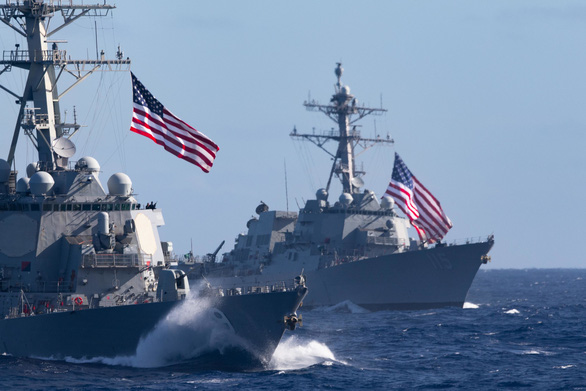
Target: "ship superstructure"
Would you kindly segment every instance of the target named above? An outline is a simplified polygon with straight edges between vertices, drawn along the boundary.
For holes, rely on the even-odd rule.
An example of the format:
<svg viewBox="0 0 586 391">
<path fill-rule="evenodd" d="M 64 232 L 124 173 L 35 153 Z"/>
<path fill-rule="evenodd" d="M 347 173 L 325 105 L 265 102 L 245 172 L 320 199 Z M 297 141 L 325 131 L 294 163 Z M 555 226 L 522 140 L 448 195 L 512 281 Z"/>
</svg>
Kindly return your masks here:
<svg viewBox="0 0 586 391">
<path fill-rule="evenodd" d="M 227 286 L 251 281 L 264 283 L 303 271 L 313 288 L 305 301 L 306 306 L 334 305 L 347 300 L 370 309 L 415 309 L 448 306 L 462 306 L 469 288 L 479 267 L 489 259 L 487 254 L 494 243 L 492 237 L 458 245 L 447 245 L 441 242 L 434 245 L 410 237 L 408 230 L 411 226 L 409 220 L 398 215 L 393 199 L 387 196 L 380 198 L 372 191 L 364 188 L 363 171 L 358 170 L 355 161 L 355 152 L 359 147 L 365 150 L 376 144 L 392 144 L 392 137 L 363 138 L 354 123 L 371 114 L 382 114 L 387 110 L 362 106 L 341 81 L 342 67 L 339 63 L 335 71 L 337 79 L 334 93 L 329 104 L 320 104 L 314 101 L 303 103 L 308 110 L 322 112 L 338 124 L 338 130 L 319 134 L 303 134 L 294 129 L 290 136 L 310 141 L 329 154 L 333 161 L 326 188 L 317 190 L 315 199 L 308 200 L 298 213 L 270 210 L 264 202 L 256 208 L 258 218 L 251 219 L 247 224 L 248 232 L 238 236 L 233 250 L 226 254 L 222 263 L 204 265 L 208 277 L 215 283 Z M 342 193 L 335 201 L 330 201 L 330 185 L 334 174 L 341 180 Z M 334 152 L 327 150 L 326 145 L 331 140 L 336 147 Z"/>
<path fill-rule="evenodd" d="M 66 123 L 60 113 L 61 98 L 92 73 L 99 71 L 129 71 L 130 60 L 124 58 L 119 48 L 115 60 L 106 59 L 103 51 L 96 60 L 74 60 L 61 46 L 63 41 L 52 40 L 52 35 L 83 16 L 104 16 L 114 7 L 106 4 L 76 5 L 71 2 L 24 0 L 0 5 L 1 20 L 26 39 L 27 47 L 5 50 L 2 57 L 0 75 L 10 72 L 15 67 L 28 71 L 24 91 L 20 94 L 0 85 L 3 90 L 14 96 L 19 109 L 7 160 L 0 159 L 0 330 L 0 351 L 13 355 L 60 358 L 109 357 L 135 354 L 139 343 L 173 310 L 186 303 L 193 296 L 184 272 L 167 268 L 171 242 L 161 242 L 157 229 L 164 224 L 162 210 L 142 204 L 135 198 L 131 179 L 124 173 L 115 173 L 106 180 L 107 187 L 103 187 L 98 160 L 88 156 L 72 161 L 76 148 L 71 138 L 81 127 L 76 123 Z M 244 368 L 269 361 L 286 327 L 293 328 L 298 319 L 295 312 L 306 292 L 306 288 L 290 279 L 290 284 L 262 288 L 264 293 L 245 295 L 258 289 L 245 286 L 225 292 L 207 287 L 202 292 L 218 319 L 240 340 L 242 346 L 230 346 L 251 355 L 249 360 L 239 362 Z M 19 177 L 13 166 L 17 142 L 21 133 L 25 134 L 38 152 L 38 160 L 27 165 L 26 176 Z M 56 85 L 72 75 L 73 81 L 61 94 Z M 62 15 L 63 23 L 57 26 L 57 15 Z"/>
</svg>

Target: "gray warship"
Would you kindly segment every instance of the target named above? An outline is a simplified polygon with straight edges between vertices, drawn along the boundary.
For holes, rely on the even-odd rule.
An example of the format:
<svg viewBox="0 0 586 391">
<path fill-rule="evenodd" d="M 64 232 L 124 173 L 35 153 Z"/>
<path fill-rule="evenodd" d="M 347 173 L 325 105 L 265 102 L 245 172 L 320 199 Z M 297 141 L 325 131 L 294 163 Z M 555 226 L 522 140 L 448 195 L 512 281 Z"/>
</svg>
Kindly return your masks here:
<svg viewBox="0 0 586 391">
<path fill-rule="evenodd" d="M 107 191 L 101 186 L 99 161 L 87 156 L 74 161 L 75 145 L 70 139 L 82 126 L 63 121 L 60 112 L 61 97 L 96 70 L 129 71 L 131 61 L 118 52 L 115 60 L 107 60 L 103 54 L 95 60 L 72 60 L 69 54 L 57 46 L 65 42 L 51 39 L 52 35 L 83 16 L 105 16 L 114 6 L 103 4 L 91 5 L 60 1 L 23 0 L 0 5 L 1 20 L 24 38 L 29 47 L 3 51 L 0 74 L 6 74 L 17 67 L 28 73 L 24 90 L 21 95 L 0 84 L 3 90 L 15 97 L 19 110 L 7 160 L 0 159 L 0 352 L 15 356 L 73 360 L 115 359 L 147 366 L 170 365 L 177 361 L 221 368 L 247 369 L 261 367 L 269 361 L 286 329 L 294 329 L 300 320 L 296 312 L 307 291 L 302 278 L 268 286 L 241 286 L 225 291 L 206 284 L 192 289 L 184 272 L 167 267 L 172 243 L 160 241 L 158 230 L 165 223 L 161 209 L 141 205 L 135 197 L 129 175 L 115 172 L 107 181 Z M 18 177 L 14 162 L 16 147 L 21 132 L 28 137 L 38 152 L 38 160 L 27 165 L 26 176 Z M 63 82 L 66 75 L 73 77 L 73 82 L 62 94 L 58 93 L 57 82 Z M 55 25 L 59 13 L 64 23 Z"/>
<path fill-rule="evenodd" d="M 321 134 L 301 134 L 295 128 L 289 136 L 310 141 L 330 155 L 333 161 L 326 188 L 317 190 L 316 199 L 308 200 L 298 213 L 272 210 L 263 202 L 256 208 L 257 216 L 247 222 L 248 232 L 238 235 L 234 248 L 219 262 L 215 262 L 215 253 L 208 256 L 190 275 L 204 275 L 215 284 L 227 287 L 244 283 L 266 284 L 303 271 L 312 290 L 304 301 L 305 307 L 330 306 L 348 301 L 370 310 L 411 310 L 455 306 L 462 307 L 469 289 L 480 266 L 490 260 L 488 253 L 495 241 L 492 235 L 458 244 L 447 244 L 440 241 L 414 239 L 409 236 L 410 220 L 398 215 L 394 200 L 387 195 L 379 199 L 372 190 L 364 189 L 363 174 L 355 163 L 355 150 L 365 150 L 379 143 L 392 144 L 392 138 L 363 138 L 354 123 L 371 114 L 381 114 L 387 110 L 380 108 L 369 108 L 359 105 L 347 86 L 341 84 L 342 68 L 340 63 L 336 68 L 337 84 L 329 104 L 323 105 L 313 101 L 303 103 L 308 110 L 324 113 L 338 125 L 338 129 Z M 341 180 L 343 192 L 335 203 L 328 201 L 330 185 L 334 174 Z M 336 148 L 332 153 L 326 148 L 326 142 L 334 140 Z"/>
</svg>

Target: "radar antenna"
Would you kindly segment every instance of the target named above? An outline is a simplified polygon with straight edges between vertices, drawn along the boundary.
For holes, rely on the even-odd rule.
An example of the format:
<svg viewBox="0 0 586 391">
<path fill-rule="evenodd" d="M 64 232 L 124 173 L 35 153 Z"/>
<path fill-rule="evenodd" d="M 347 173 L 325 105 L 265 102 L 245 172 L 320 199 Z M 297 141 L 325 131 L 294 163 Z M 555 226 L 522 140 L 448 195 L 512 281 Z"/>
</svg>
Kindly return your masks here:
<svg viewBox="0 0 586 391">
<path fill-rule="evenodd" d="M 66 41 L 46 39 L 83 16 L 106 16 L 115 6 L 104 4 L 88 5 L 57 1 L 26 0 L 17 2 L 9 1 L 0 6 L 0 20 L 25 38 L 28 46 L 23 51 L 17 43 L 14 50 L 5 50 L 0 61 L 0 74 L 11 71 L 13 66 L 29 71 L 23 94 L 19 95 L 1 84 L 0 88 L 16 98 L 16 102 L 20 107 L 7 161 L 12 166 L 21 126 L 30 138 L 38 152 L 40 165 L 44 169 L 50 170 L 60 166 L 57 160 L 63 157 L 55 153 L 54 141 L 69 134 L 69 129 L 76 131 L 81 126 L 76 123 L 70 124 L 62 122 L 59 108 L 61 98 L 95 71 L 128 71 L 130 66 L 130 59 L 122 59 L 122 52 L 119 47 L 116 60 L 107 60 L 103 55 L 97 60 L 72 60 L 65 50 L 58 49 L 58 44 Z M 56 84 L 64 73 L 74 77 L 74 82 L 59 95 Z M 59 12 L 64 22 L 50 30 L 50 21 Z M 31 102 L 33 107 L 26 107 Z"/>
<path fill-rule="evenodd" d="M 304 134 L 298 133 L 296 128 L 290 133 L 291 137 L 309 140 L 332 157 L 333 163 L 325 190 L 328 192 L 334 172 L 340 178 L 344 193 L 357 193 L 364 184 L 360 177 L 366 173 L 355 168 L 355 147 L 361 147 L 363 152 L 376 144 L 382 143 L 393 144 L 393 139 L 389 136 L 382 138 L 367 138 L 361 137 L 360 132 L 356 129 L 358 125 L 353 125 L 358 121 L 371 114 L 380 116 L 388 110 L 381 108 L 370 108 L 358 105 L 356 98 L 351 94 L 349 87 L 342 84 L 341 79 L 343 72 L 342 63 L 338 63 L 335 72 L 338 81 L 335 87 L 335 92 L 328 105 L 322 105 L 314 100 L 303 102 L 308 111 L 318 111 L 323 113 L 338 124 L 338 131 L 333 130 L 319 134 Z M 334 154 L 323 146 L 330 140 L 334 140 L 338 142 L 337 150 Z"/>
</svg>

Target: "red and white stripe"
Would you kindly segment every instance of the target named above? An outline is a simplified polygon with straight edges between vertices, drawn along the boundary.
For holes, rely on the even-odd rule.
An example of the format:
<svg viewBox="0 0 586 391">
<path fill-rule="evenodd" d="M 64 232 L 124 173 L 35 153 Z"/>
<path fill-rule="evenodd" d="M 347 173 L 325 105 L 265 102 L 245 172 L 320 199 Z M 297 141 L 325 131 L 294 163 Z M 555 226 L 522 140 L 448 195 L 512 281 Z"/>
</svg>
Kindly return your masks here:
<svg viewBox="0 0 586 391">
<path fill-rule="evenodd" d="M 391 179 L 388 187 L 385 193 L 392 197 L 395 201 L 396 205 L 401 209 L 404 214 L 408 216 L 410 220 L 416 220 L 419 216 L 419 212 L 417 207 L 415 203 L 413 191 L 402 183 Z"/>
<path fill-rule="evenodd" d="M 414 182 L 414 201 L 418 208 L 420 216 L 413 223 L 415 224 L 424 230 L 430 240 L 441 240 L 447 233 L 452 226 L 451 222 L 444 212 L 438 200 L 420 183 L 414 175 L 412 178 Z"/>
<path fill-rule="evenodd" d="M 134 103 L 132 121 L 130 130 L 149 138 L 156 143 L 162 146 L 169 152 L 180 158 L 198 166 L 206 173 L 210 171 L 219 148 L 213 141 L 206 136 L 177 117 L 165 108 L 163 110 L 163 116 L 154 113 L 146 107 L 140 104 Z"/>
<path fill-rule="evenodd" d="M 443 211 L 439 202 L 415 176 L 412 176 L 414 186 L 413 191 L 403 184 L 403 183 L 391 180 L 385 193 L 393 198 L 400 209 L 407 216 L 418 233 L 421 240 L 424 241 L 434 242 L 442 239 L 447 233 L 453 224 Z"/>
</svg>

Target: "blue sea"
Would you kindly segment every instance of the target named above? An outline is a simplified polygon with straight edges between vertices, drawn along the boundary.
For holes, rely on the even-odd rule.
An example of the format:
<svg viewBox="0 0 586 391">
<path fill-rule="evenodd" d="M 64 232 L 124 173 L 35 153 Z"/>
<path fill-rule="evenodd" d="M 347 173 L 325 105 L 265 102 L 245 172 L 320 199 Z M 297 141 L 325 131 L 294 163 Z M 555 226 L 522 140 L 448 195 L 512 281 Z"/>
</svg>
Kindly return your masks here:
<svg viewBox="0 0 586 391">
<path fill-rule="evenodd" d="M 433 389 L 473 389 L 492 390 L 515 389 L 564 390 L 586 389 L 586 269 L 534 269 L 530 270 L 481 270 L 473 283 L 464 309 L 452 308 L 433 310 L 393 312 L 368 312 L 350 303 L 341 303 L 336 306 L 311 310 L 302 310 L 304 325 L 293 332 L 287 332 L 267 370 L 251 372 L 229 372 L 202 370 L 185 366 L 148 369 L 98 363 L 89 364 L 16 358 L 0 355 L 0 389 L 55 390 L 280 390 Z"/>
</svg>

